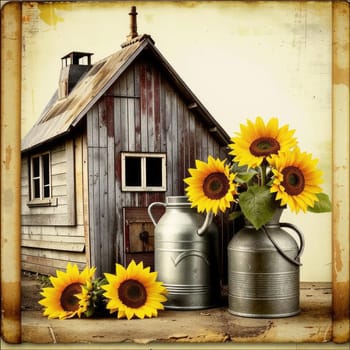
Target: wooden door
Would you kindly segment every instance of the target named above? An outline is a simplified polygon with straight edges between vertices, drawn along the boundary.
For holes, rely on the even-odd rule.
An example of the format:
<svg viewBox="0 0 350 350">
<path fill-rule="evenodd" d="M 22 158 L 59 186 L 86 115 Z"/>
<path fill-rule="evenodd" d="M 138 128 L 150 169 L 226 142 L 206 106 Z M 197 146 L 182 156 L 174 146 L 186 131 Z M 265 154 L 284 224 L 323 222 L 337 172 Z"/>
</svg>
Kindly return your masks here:
<svg viewBox="0 0 350 350">
<path fill-rule="evenodd" d="M 154 226 L 147 212 L 147 208 L 142 207 L 142 208 L 123 208 L 124 226 L 124 241 L 125 261 L 127 266 L 131 260 L 134 259 L 136 263 L 143 261 L 144 267 L 150 266 L 152 271 L 154 271 Z M 158 208 L 153 208 L 152 213 L 157 222 L 164 212 L 164 208 L 160 207 Z"/>
</svg>

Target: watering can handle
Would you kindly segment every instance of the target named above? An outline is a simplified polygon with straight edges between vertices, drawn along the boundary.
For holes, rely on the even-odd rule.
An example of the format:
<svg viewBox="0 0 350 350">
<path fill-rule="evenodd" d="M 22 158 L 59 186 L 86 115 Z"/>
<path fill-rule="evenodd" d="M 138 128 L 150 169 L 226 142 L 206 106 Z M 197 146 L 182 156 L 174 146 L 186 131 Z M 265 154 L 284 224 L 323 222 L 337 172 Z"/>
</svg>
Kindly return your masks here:
<svg viewBox="0 0 350 350">
<path fill-rule="evenodd" d="M 155 202 L 151 203 L 148 207 L 148 214 L 152 221 L 152 222 L 156 227 L 157 223 L 154 218 L 152 214 L 151 210 L 153 206 L 161 206 L 166 207 L 166 203 L 160 202 Z"/>
<path fill-rule="evenodd" d="M 280 254 L 286 259 L 292 263 L 298 266 L 302 265 L 299 260 L 299 258 L 303 252 L 305 244 L 304 236 L 301 231 L 299 231 L 297 227 L 289 223 L 280 223 L 280 227 L 286 227 L 291 229 L 295 231 L 297 234 L 299 238 L 300 242 L 300 244 L 297 256 L 294 259 L 285 254 L 283 250 L 279 247 L 277 243 L 268 233 L 267 229 L 263 226 L 263 228 L 268 237 Z"/>
</svg>

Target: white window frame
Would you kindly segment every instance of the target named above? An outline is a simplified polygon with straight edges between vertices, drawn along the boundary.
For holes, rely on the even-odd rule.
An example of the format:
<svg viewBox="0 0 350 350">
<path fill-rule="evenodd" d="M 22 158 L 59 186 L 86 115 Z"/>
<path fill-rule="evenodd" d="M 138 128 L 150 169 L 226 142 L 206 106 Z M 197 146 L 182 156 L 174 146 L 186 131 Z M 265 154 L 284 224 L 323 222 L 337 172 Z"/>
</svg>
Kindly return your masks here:
<svg viewBox="0 0 350 350">
<path fill-rule="evenodd" d="M 136 192 L 137 191 L 141 192 L 145 191 L 154 192 L 166 191 L 166 153 L 142 153 L 122 152 L 121 155 L 122 184 L 122 191 Z M 141 186 L 126 186 L 126 168 L 125 159 L 128 157 L 132 157 L 141 158 Z M 147 186 L 146 171 L 146 158 L 160 158 L 162 161 L 161 167 L 162 175 L 162 186 Z"/>
<path fill-rule="evenodd" d="M 30 199 L 27 203 L 28 207 L 43 206 L 48 206 L 57 205 L 57 200 L 53 200 L 52 195 L 52 189 L 51 166 L 51 156 L 50 152 L 43 152 L 30 156 L 29 163 L 30 169 L 29 173 L 30 187 Z M 44 170 L 43 157 L 48 155 L 49 179 L 49 183 L 44 185 Z M 33 162 L 35 158 L 39 158 L 39 176 L 34 178 Z M 38 179 L 39 183 L 40 197 L 35 197 L 35 189 L 34 180 Z M 45 187 L 49 187 L 49 196 L 44 196 Z"/>
</svg>

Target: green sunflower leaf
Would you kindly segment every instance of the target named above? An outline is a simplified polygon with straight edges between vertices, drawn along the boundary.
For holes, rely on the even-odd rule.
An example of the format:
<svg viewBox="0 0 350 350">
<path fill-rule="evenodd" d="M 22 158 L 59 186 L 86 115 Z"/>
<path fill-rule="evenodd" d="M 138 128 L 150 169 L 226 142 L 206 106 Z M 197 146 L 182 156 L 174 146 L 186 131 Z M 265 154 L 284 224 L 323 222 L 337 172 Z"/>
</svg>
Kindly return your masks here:
<svg viewBox="0 0 350 350">
<path fill-rule="evenodd" d="M 95 311 L 96 310 L 92 307 L 90 307 L 84 312 L 86 313 L 84 313 L 87 318 L 91 317 L 94 313 Z"/>
<path fill-rule="evenodd" d="M 319 199 L 317 203 L 316 201 L 313 207 L 308 207 L 307 210 L 314 213 L 319 213 L 330 212 L 332 209 L 332 205 L 328 195 L 324 193 L 319 193 L 315 195 L 319 198 L 317 199 Z"/>
<path fill-rule="evenodd" d="M 248 170 L 249 170 L 247 166 L 239 166 L 237 162 L 233 162 L 230 169 L 231 172 L 235 173 L 248 172 Z"/>
<path fill-rule="evenodd" d="M 229 220 L 232 221 L 238 218 L 244 214 L 240 211 L 234 211 L 230 213 L 228 217 Z"/>
<path fill-rule="evenodd" d="M 257 229 L 268 222 L 272 217 L 276 208 L 277 208 L 277 204 L 273 197 L 268 186 L 250 186 L 247 191 L 240 194 L 239 199 L 239 204 L 242 211 L 247 220 Z"/>
<path fill-rule="evenodd" d="M 235 181 L 238 183 L 242 184 L 243 183 L 249 183 L 249 182 L 256 174 L 256 172 L 240 172 L 242 173 L 237 173 L 236 178 L 235 176 Z"/>
</svg>

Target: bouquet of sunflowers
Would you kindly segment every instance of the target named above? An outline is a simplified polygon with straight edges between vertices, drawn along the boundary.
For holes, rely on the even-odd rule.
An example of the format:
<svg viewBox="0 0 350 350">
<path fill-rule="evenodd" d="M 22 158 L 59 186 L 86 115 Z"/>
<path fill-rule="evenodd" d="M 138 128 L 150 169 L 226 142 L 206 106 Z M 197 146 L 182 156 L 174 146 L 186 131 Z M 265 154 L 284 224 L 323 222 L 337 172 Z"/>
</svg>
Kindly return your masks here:
<svg viewBox="0 0 350 350">
<path fill-rule="evenodd" d="M 49 318 L 55 318 L 64 319 L 76 317 L 90 317 L 98 315 L 104 315 L 108 310 L 110 314 L 117 313 L 118 318 L 126 318 L 129 320 L 133 318 L 156 317 L 158 314 L 158 310 L 164 310 L 163 302 L 167 300 L 166 296 L 167 291 L 162 282 L 157 281 L 157 272 L 150 272 L 150 267 L 144 267 L 142 262 L 136 264 L 133 259 L 125 269 L 121 264 L 116 264 L 116 274 L 106 273 L 104 278 L 94 278 L 96 267 L 91 268 L 87 267 L 80 273 L 77 265 L 68 263 L 65 271 L 56 270 L 57 276 L 50 276 L 51 286 L 43 288 L 41 294 L 44 297 L 39 302 L 44 308 L 43 315 Z"/>
<path fill-rule="evenodd" d="M 231 140 L 229 155 L 233 155 L 233 161 L 229 162 L 209 156 L 207 162 L 196 160 L 196 168 L 189 169 L 190 177 L 183 179 L 187 185 L 186 192 L 193 207 L 197 207 L 198 212 L 203 212 L 215 214 L 234 208 L 229 218 L 234 219 L 242 215 L 258 229 L 267 223 L 272 217 L 276 209 L 289 207 L 292 212 L 309 211 L 318 213 L 331 211 L 331 203 L 328 195 L 321 191 L 322 173 L 317 167 L 318 160 L 313 158 L 311 154 L 301 151 L 294 136 L 295 130 L 290 130 L 288 125 L 279 127 L 278 119 L 273 117 L 265 124 L 261 117 L 257 117 L 255 122 L 248 120 L 246 125 L 241 124 L 240 129 Z"/>
</svg>

